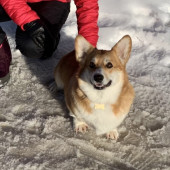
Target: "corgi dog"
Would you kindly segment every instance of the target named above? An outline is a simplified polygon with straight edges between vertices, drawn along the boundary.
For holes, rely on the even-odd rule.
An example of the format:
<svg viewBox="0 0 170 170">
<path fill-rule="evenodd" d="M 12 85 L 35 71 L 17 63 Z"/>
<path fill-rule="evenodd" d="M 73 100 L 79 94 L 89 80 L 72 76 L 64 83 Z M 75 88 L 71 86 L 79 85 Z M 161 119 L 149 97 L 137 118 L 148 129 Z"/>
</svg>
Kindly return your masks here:
<svg viewBox="0 0 170 170">
<path fill-rule="evenodd" d="M 75 51 L 73 51 L 62 58 L 57 65 L 55 71 L 55 80 L 58 89 L 64 89 L 65 100 L 71 116 L 74 118 L 74 123 L 75 131 L 83 133 L 87 131 L 89 127 L 94 128 L 97 135 L 106 134 L 106 137 L 110 139 L 117 139 L 119 135 L 117 129 L 128 113 L 133 102 L 134 96 L 134 92 L 133 88 L 128 79 L 128 76 L 126 70 L 126 64 L 130 56 L 132 45 L 131 37 L 128 35 L 125 36 L 115 44 L 111 50 L 99 50 L 95 48 L 82 36 L 78 35 L 75 40 Z"/>
</svg>

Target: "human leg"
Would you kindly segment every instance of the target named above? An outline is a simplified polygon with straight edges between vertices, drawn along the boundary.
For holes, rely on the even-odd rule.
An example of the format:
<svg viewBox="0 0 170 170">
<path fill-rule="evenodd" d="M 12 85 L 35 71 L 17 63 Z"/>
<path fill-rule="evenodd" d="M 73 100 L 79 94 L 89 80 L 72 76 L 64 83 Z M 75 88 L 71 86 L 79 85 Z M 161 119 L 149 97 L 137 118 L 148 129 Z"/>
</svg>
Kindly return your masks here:
<svg viewBox="0 0 170 170">
<path fill-rule="evenodd" d="M 46 44 L 43 48 L 37 46 L 27 34 L 18 27 L 16 33 L 16 40 L 17 48 L 20 49 L 21 53 L 28 57 L 41 58 L 46 58 L 51 56 L 52 54 L 56 49 L 58 45 L 60 37 L 59 33 L 62 26 L 65 22 L 68 16 L 70 9 L 70 3 L 64 3 L 56 1 L 41 2 L 29 4 L 32 9 L 37 12 L 37 13 L 44 24 L 47 30 L 50 35 L 48 38 L 49 39 Z"/>
<path fill-rule="evenodd" d="M 11 58 L 11 53 L 8 41 L 5 33 L 0 26 L 0 88 L 5 85 L 8 81 L 10 76 L 9 75 L 9 68 L 12 57 Z"/>
<path fill-rule="evenodd" d="M 0 88 L 4 86 L 8 81 L 10 77 L 9 74 L 9 70 L 11 59 L 12 59 L 11 54 L 10 46 L 9 45 L 6 34 L 2 29 L 0 26 Z M 5 11 L 2 7 L 1 5 L 0 8 L 0 22 L 3 22 L 11 20 L 9 16 L 7 15 Z"/>
<path fill-rule="evenodd" d="M 0 6 L 0 22 L 3 22 L 11 20 L 10 18 L 5 11 L 1 5 Z"/>
</svg>

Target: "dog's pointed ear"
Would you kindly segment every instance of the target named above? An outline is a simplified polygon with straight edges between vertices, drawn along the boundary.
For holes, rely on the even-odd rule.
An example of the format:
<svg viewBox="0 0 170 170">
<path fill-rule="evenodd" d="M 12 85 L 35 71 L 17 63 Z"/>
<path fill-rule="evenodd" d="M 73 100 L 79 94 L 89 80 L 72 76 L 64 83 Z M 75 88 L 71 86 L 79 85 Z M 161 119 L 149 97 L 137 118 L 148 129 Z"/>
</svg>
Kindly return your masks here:
<svg viewBox="0 0 170 170">
<path fill-rule="evenodd" d="M 83 36 L 79 35 L 78 35 L 75 40 L 75 45 L 76 59 L 79 63 L 83 63 L 84 60 L 85 62 L 85 58 L 88 53 L 94 49 L 94 48 Z"/>
<path fill-rule="evenodd" d="M 112 49 L 116 54 L 119 59 L 123 65 L 127 65 L 126 64 L 130 56 L 132 45 L 132 41 L 130 36 L 128 35 L 124 35 L 126 36 L 122 37 L 122 39 L 120 39 Z"/>
</svg>

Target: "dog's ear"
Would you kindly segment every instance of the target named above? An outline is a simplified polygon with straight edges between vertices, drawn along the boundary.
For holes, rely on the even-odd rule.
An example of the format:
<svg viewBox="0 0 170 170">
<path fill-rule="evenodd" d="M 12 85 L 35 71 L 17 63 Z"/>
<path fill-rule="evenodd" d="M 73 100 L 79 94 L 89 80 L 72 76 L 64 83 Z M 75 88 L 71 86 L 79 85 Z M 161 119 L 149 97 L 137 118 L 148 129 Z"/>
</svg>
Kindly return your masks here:
<svg viewBox="0 0 170 170">
<path fill-rule="evenodd" d="M 129 35 L 125 35 L 122 39 L 120 39 L 112 49 L 112 51 L 114 51 L 119 59 L 123 65 L 127 65 L 126 64 L 130 56 L 132 45 L 132 41 L 130 36 Z"/>
<path fill-rule="evenodd" d="M 80 63 L 84 63 L 86 55 L 92 50 L 95 48 L 83 37 L 84 36 L 78 35 L 75 40 L 75 44 L 76 60 Z"/>
</svg>

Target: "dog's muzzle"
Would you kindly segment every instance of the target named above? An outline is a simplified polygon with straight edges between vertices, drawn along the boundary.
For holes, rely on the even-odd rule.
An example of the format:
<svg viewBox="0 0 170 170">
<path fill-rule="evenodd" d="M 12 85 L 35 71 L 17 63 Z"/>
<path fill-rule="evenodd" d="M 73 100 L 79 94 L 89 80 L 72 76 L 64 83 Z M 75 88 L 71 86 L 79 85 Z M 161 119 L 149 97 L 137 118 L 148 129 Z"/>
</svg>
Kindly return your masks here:
<svg viewBox="0 0 170 170">
<path fill-rule="evenodd" d="M 97 83 L 93 84 L 94 88 L 98 90 L 102 90 L 108 87 L 112 84 L 112 81 L 111 80 L 106 84 L 105 85 L 101 83 Z"/>
<path fill-rule="evenodd" d="M 91 82 L 93 84 L 94 88 L 98 90 L 102 90 L 105 89 L 105 88 L 110 86 L 112 82 L 111 79 L 107 84 L 103 84 L 104 76 L 101 74 L 95 74 L 93 78 L 94 80 L 94 82 L 93 83 Z"/>
<path fill-rule="evenodd" d="M 99 83 L 103 83 L 102 82 L 104 78 L 105 77 L 101 74 L 95 74 L 94 77 L 95 82 Z"/>
</svg>

